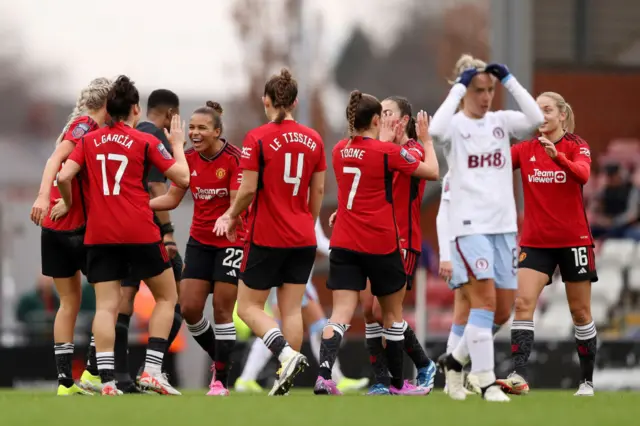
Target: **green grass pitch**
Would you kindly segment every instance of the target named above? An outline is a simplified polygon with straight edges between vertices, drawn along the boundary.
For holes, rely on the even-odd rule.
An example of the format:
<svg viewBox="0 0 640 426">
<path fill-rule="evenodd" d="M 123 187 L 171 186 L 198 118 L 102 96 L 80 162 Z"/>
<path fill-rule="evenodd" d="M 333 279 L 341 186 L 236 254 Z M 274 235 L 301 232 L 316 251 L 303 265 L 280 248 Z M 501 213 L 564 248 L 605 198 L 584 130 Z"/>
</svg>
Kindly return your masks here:
<svg viewBox="0 0 640 426">
<path fill-rule="evenodd" d="M 269 397 L 262 395 L 233 394 L 229 397 L 206 397 L 203 391 L 188 391 L 181 397 L 165 397 L 150 395 L 131 395 L 119 397 L 56 397 L 49 392 L 37 391 L 0 391 L 0 425 L 7 426 L 92 426 L 164 425 L 275 426 L 347 426 L 399 425 L 468 426 L 611 426 L 640 424 L 640 392 L 599 392 L 592 398 L 573 397 L 572 392 L 558 391 L 534 391 L 526 397 L 513 397 L 510 403 L 488 403 L 475 396 L 463 402 L 451 401 L 440 389 L 425 397 L 400 397 L 384 396 L 370 397 L 354 394 L 338 397 L 315 397 L 310 389 L 297 389 L 288 397 Z"/>
</svg>

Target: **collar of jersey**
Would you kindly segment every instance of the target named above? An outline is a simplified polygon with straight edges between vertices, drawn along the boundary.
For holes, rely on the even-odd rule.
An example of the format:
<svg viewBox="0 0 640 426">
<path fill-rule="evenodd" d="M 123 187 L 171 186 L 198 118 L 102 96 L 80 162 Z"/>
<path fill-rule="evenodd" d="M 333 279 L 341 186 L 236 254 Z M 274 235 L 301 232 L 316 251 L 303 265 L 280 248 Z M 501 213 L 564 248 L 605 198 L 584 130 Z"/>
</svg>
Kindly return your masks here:
<svg viewBox="0 0 640 426">
<path fill-rule="evenodd" d="M 210 162 L 216 159 L 226 148 L 228 144 L 228 141 L 224 138 L 220 138 L 220 140 L 224 143 L 222 148 L 215 154 L 211 157 L 206 157 L 200 153 L 198 153 L 201 158 L 205 161 Z"/>
</svg>

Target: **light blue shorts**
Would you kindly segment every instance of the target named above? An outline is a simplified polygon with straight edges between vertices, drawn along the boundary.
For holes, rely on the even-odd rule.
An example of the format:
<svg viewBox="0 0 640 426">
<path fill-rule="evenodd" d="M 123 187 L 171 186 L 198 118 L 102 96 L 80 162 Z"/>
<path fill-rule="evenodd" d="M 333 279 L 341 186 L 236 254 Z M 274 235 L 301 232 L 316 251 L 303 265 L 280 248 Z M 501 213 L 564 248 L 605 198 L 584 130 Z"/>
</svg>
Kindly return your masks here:
<svg viewBox="0 0 640 426">
<path fill-rule="evenodd" d="M 452 255 L 453 271 L 450 288 L 455 289 L 468 282 L 470 274 L 478 280 L 487 279 L 493 279 L 497 288 L 515 290 L 517 289 L 517 256 L 516 233 L 505 233 L 503 234 L 480 234 L 458 237 L 452 244 L 451 251 Z"/>
<path fill-rule="evenodd" d="M 309 279 L 306 285 L 305 292 L 302 301 L 302 308 L 306 307 L 310 301 L 318 302 L 319 298 L 311 277 L 313 276 L 313 268 Z M 268 303 L 272 306 L 277 305 L 277 288 L 272 288 L 268 299 Z"/>
</svg>

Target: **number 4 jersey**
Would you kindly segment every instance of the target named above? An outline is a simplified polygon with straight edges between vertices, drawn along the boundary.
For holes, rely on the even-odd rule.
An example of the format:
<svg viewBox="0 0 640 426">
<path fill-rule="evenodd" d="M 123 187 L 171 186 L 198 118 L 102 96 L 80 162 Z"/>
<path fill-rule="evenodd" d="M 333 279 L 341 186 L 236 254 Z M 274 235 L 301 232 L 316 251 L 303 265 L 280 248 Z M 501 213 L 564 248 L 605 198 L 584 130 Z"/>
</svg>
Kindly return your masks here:
<svg viewBox="0 0 640 426">
<path fill-rule="evenodd" d="M 399 237 L 393 205 L 393 172 L 397 171 L 408 176 L 416 170 L 421 162 L 404 148 L 392 143 L 357 136 L 352 139 L 341 140 L 333 149 L 333 165 L 338 185 L 338 210 L 331 241 L 331 248 L 340 248 L 362 253 L 382 255 L 391 253 L 399 249 Z"/>
<path fill-rule="evenodd" d="M 241 169 L 259 172 L 259 186 L 249 213 L 247 241 L 260 246 L 282 248 L 316 247 L 315 224 L 308 203 L 309 188 L 312 174 L 326 170 L 326 161 L 323 141 L 317 132 L 292 120 L 285 120 L 281 124 L 269 123 L 252 130 L 246 135 L 243 145 L 240 165 Z"/>
<path fill-rule="evenodd" d="M 86 169 L 88 190 L 85 195 L 88 216 L 84 245 L 121 244 L 147 244 L 160 242 L 161 238 L 159 229 L 153 220 L 153 213 L 149 206 L 149 195 L 146 189 L 146 175 L 151 163 L 163 173 L 176 162 L 160 141 L 152 135 L 135 130 L 123 123 L 117 123 L 111 127 L 104 127 L 85 136 L 68 158 Z M 81 201 L 73 199 L 73 203 Z"/>
</svg>

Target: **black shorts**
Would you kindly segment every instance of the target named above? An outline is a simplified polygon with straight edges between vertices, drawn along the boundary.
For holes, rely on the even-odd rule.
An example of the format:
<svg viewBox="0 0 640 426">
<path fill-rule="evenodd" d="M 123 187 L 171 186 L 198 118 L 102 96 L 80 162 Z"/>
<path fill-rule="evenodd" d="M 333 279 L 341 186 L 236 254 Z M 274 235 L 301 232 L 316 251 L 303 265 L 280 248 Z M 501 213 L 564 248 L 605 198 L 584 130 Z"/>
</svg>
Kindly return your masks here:
<svg viewBox="0 0 640 426">
<path fill-rule="evenodd" d="M 100 282 L 129 279 L 138 281 L 157 276 L 171 266 L 166 248 L 162 242 L 150 244 L 95 245 L 87 246 L 87 279 L 92 284 Z"/>
<path fill-rule="evenodd" d="M 220 248 L 203 244 L 190 237 L 185 252 L 185 266 L 183 276 L 184 279 L 194 279 L 207 281 L 211 283 L 213 292 L 213 286 L 216 281 L 234 284 L 237 284 L 243 256 L 243 249 L 238 247 Z"/>
<path fill-rule="evenodd" d="M 598 281 L 593 247 L 589 246 L 581 246 L 579 247 L 553 248 L 543 248 L 521 247 L 519 262 L 519 268 L 527 268 L 541 272 L 549 276 L 549 284 L 557 266 L 559 269 L 564 282 Z"/>
<path fill-rule="evenodd" d="M 170 263 L 173 270 L 175 280 L 178 282 L 180 281 L 182 277 L 183 265 L 183 261 L 182 257 L 178 251 L 175 256 L 175 257 L 170 259 Z M 134 288 L 139 289 L 140 284 L 141 280 L 136 280 L 129 277 L 129 278 L 122 280 L 122 287 L 130 287 Z"/>
<path fill-rule="evenodd" d="M 86 272 L 86 251 L 83 244 L 84 238 L 84 228 L 74 231 L 56 231 L 43 228 L 41 232 L 41 258 L 42 274 L 49 277 L 56 278 L 66 278 L 73 277 L 80 270 L 84 275 Z"/>
<path fill-rule="evenodd" d="M 376 255 L 356 252 L 344 249 L 334 248 L 330 254 L 330 267 L 327 288 L 331 290 L 346 290 L 361 291 L 365 290 L 368 278 L 371 283 L 372 294 L 379 297 L 392 294 L 402 289 L 408 281 L 404 263 L 400 251 L 396 251 L 385 255 Z"/>
<path fill-rule="evenodd" d="M 420 256 L 420 253 L 410 249 L 406 250 L 402 250 L 405 270 L 407 277 L 407 290 L 411 290 L 412 287 Z"/>
<path fill-rule="evenodd" d="M 286 283 L 307 285 L 316 256 L 316 247 L 286 248 L 276 248 L 260 246 L 251 243 L 246 245 L 242 264 L 240 277 L 249 288 L 256 290 L 267 290 L 274 287 L 279 287 Z"/>
</svg>

